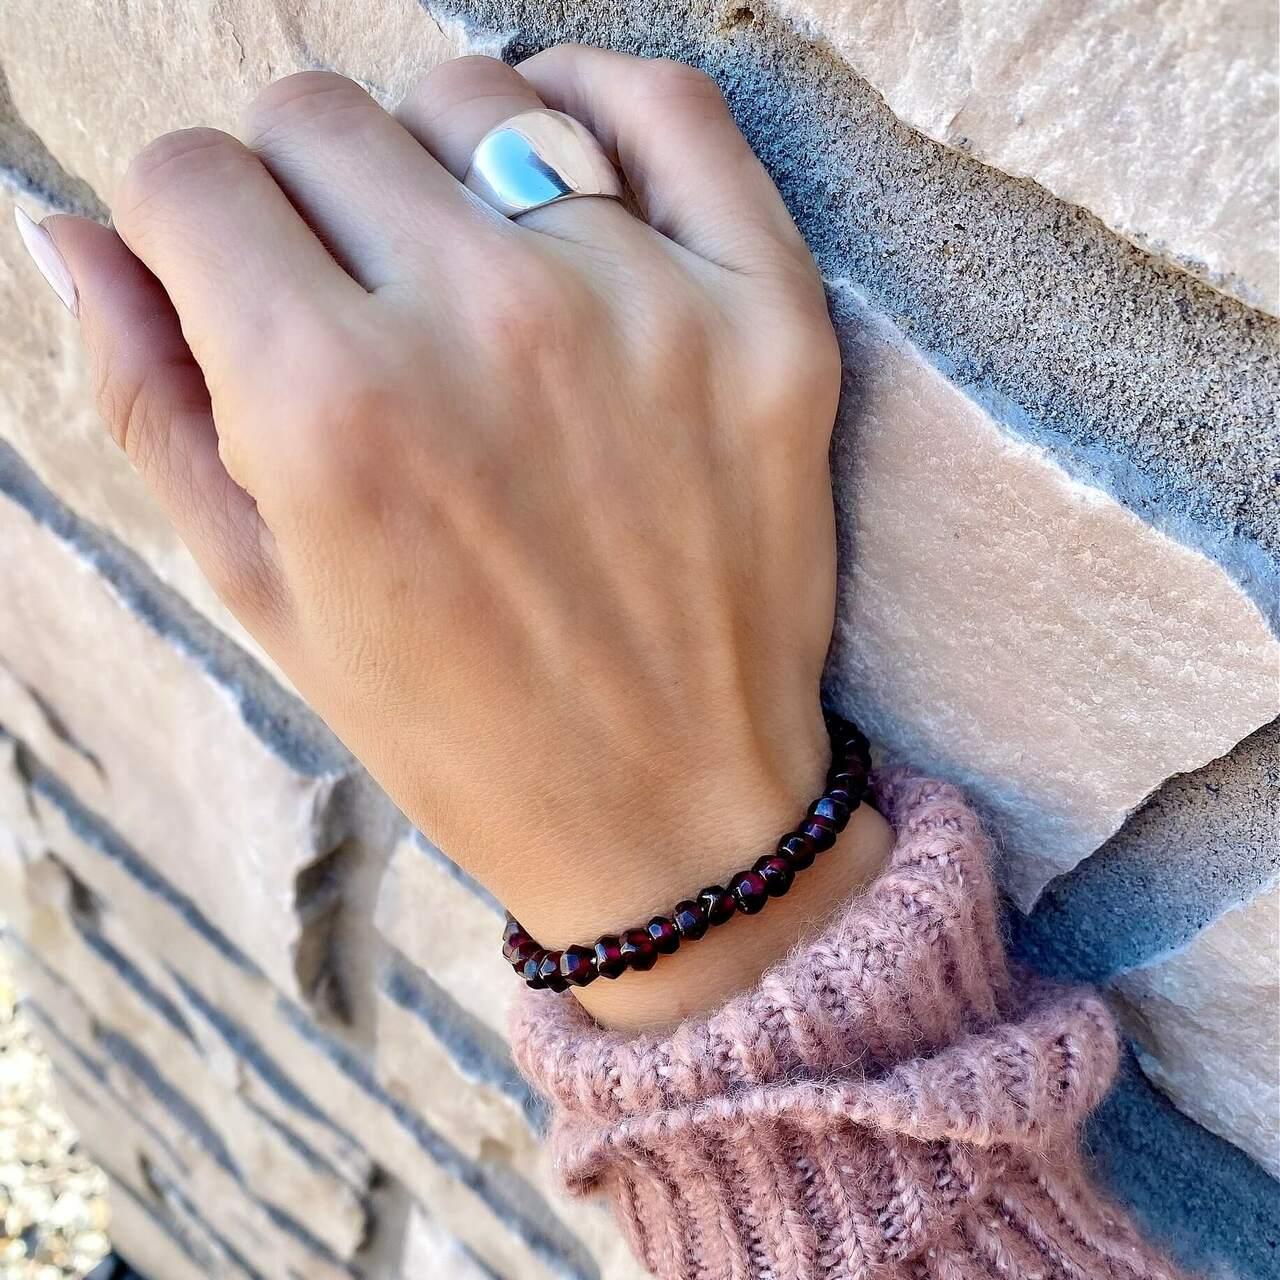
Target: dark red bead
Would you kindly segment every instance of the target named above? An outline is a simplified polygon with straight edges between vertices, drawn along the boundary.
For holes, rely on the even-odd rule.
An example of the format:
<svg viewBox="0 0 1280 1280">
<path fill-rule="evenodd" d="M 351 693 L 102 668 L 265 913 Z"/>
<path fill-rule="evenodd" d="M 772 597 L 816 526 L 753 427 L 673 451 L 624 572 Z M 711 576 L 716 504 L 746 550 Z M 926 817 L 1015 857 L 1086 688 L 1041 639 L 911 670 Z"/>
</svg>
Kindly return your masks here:
<svg viewBox="0 0 1280 1280">
<path fill-rule="evenodd" d="M 859 765 L 855 763 L 832 769 L 827 778 L 826 794 L 841 797 L 854 809 L 866 794 L 868 781 L 866 771 Z"/>
<path fill-rule="evenodd" d="M 626 970 L 626 960 L 622 953 L 620 940 L 616 936 L 609 935 L 599 938 L 593 947 L 598 974 L 604 978 L 615 979 Z"/>
<path fill-rule="evenodd" d="M 545 954 L 542 949 L 538 949 L 525 963 L 520 971 L 520 975 L 531 989 L 539 990 L 544 988 L 545 984 L 541 976 L 541 962 Z"/>
<path fill-rule="evenodd" d="M 567 984 L 560 972 L 561 952 L 554 950 L 544 952 L 538 966 L 538 975 L 546 989 L 558 992 L 565 991 Z"/>
<path fill-rule="evenodd" d="M 567 948 L 561 953 L 559 969 L 560 976 L 570 985 L 583 987 L 595 980 L 598 975 L 594 951 L 585 947 L 575 945 Z"/>
<path fill-rule="evenodd" d="M 807 819 L 801 827 L 801 832 L 810 839 L 816 852 L 822 852 L 829 849 L 835 844 L 838 833 L 835 823 L 826 817 L 814 816 Z"/>
<path fill-rule="evenodd" d="M 759 871 L 751 870 L 737 873 L 730 882 L 729 887 L 738 908 L 745 914 L 750 915 L 758 913 L 767 903 L 769 895 L 767 883 Z"/>
<path fill-rule="evenodd" d="M 698 903 L 702 906 L 711 925 L 721 925 L 728 921 L 736 912 L 737 904 L 733 896 L 721 886 L 713 885 L 701 890 L 697 897 Z"/>
<path fill-rule="evenodd" d="M 522 930 L 504 930 L 504 939 L 502 951 L 504 958 L 513 963 L 520 948 L 532 942 L 532 937 Z"/>
<path fill-rule="evenodd" d="M 666 917 L 656 916 L 646 925 L 646 930 L 656 949 L 661 954 L 672 954 L 679 948 L 681 936 L 674 922 Z"/>
<path fill-rule="evenodd" d="M 503 945 L 506 946 L 518 937 L 528 937 L 527 933 L 517 921 L 512 917 L 508 916 L 504 924 L 503 937 Z"/>
<path fill-rule="evenodd" d="M 851 812 L 850 806 L 840 799 L 827 794 L 816 801 L 810 806 L 808 813 L 811 818 L 826 818 L 834 824 L 838 832 L 844 830 L 848 823 Z"/>
<path fill-rule="evenodd" d="M 543 951 L 533 939 L 527 939 L 510 951 L 504 946 L 504 954 L 517 972 L 523 972 L 526 962 Z"/>
<path fill-rule="evenodd" d="M 682 938 L 692 941 L 704 936 L 709 926 L 706 912 L 700 904 L 686 900 L 677 904 L 673 911 L 672 918 Z"/>
<path fill-rule="evenodd" d="M 770 896 L 778 897 L 784 895 L 792 885 L 795 874 L 794 866 L 783 856 L 775 854 L 761 857 L 754 865 L 754 870 L 763 878 Z"/>
<path fill-rule="evenodd" d="M 817 851 L 813 841 L 802 832 L 794 832 L 783 837 L 777 848 L 777 855 L 785 859 L 797 871 L 804 870 L 812 866 Z"/>
<path fill-rule="evenodd" d="M 653 941 L 646 930 L 637 928 L 625 932 L 621 937 L 621 952 L 629 967 L 638 971 L 646 971 L 652 968 L 658 959 L 658 953 Z"/>
</svg>

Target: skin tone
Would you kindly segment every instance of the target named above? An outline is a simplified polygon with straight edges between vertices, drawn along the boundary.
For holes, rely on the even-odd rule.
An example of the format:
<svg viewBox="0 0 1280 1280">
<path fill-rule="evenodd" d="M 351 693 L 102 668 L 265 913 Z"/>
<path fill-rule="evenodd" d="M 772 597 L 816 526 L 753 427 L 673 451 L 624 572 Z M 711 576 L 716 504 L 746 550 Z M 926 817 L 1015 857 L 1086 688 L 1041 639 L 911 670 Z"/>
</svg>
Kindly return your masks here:
<svg viewBox="0 0 1280 1280">
<path fill-rule="evenodd" d="M 112 229 L 64 216 L 44 224 L 71 276 L 104 418 L 224 600 L 416 825 L 494 892 L 544 945 L 561 946 L 638 924 L 767 853 L 822 789 L 828 758 L 818 691 L 834 616 L 835 536 L 827 453 L 839 386 L 839 356 L 813 259 L 710 79 L 682 66 L 563 46 L 512 67 L 474 57 L 439 66 L 390 115 L 344 77 L 308 72 L 270 85 L 248 109 L 240 138 L 203 128 L 164 136 L 137 157 L 114 198 Z M 645 973 L 597 983 L 575 994 L 601 1022 L 631 1029 L 665 1024 L 740 991 L 879 871 L 892 842 L 886 823 L 864 806 L 831 852 L 757 918 L 732 922 Z M 607 199 L 568 201 L 507 222 L 459 184 L 481 135 L 513 114 L 546 104 L 590 126 L 625 175 L 645 220 Z"/>
</svg>

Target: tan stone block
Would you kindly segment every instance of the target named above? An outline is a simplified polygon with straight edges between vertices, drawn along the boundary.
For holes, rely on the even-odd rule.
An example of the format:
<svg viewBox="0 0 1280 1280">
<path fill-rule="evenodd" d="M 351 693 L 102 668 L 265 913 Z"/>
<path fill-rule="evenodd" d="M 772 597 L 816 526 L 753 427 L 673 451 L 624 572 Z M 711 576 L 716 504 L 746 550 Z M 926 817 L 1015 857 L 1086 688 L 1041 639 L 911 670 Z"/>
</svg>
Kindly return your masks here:
<svg viewBox="0 0 1280 1280">
<path fill-rule="evenodd" d="M 1280 1179 L 1280 885 L 1274 885 L 1250 901 L 1225 912 L 1180 949 L 1113 980 L 1125 1026 L 1135 1040 L 1142 1069 L 1189 1117 L 1240 1147 Z"/>
<path fill-rule="evenodd" d="M 83 801 L 106 814 L 123 837 L 158 868 L 164 868 L 283 990 L 306 999 L 318 977 L 301 963 L 314 949 L 299 877 L 331 853 L 340 837 L 333 814 L 335 790 L 359 769 L 305 710 L 227 654 L 172 602 L 147 598 L 152 585 L 130 577 L 127 565 L 101 573 L 90 548 L 68 542 L 7 497 L 0 499 L 0 545 L 4 545 L 6 606 L 0 613 L 0 658 L 16 687 L 39 691 L 46 720 L 41 746 L 65 752 L 67 742 L 99 764 L 95 776 L 82 776 Z M 173 617 L 155 616 L 171 602 Z M 313 929 L 329 928 L 321 917 Z"/>
<path fill-rule="evenodd" d="M 904 336 L 837 281 L 841 307 L 848 311 L 849 414 L 836 433 L 834 467 L 848 479 L 838 495 L 844 575 L 829 675 L 845 709 L 893 753 L 964 784 L 997 820 L 1007 884 L 1025 910 L 1048 881 L 1099 847 L 1165 778 L 1212 761 L 1280 711 L 1280 645 L 1255 606 L 1217 564 L 1156 530 L 1104 493 L 1074 480 L 1036 444 L 1011 437 L 924 360 Z"/>
<path fill-rule="evenodd" d="M 506 1036 L 509 1013 L 519 985 L 501 955 L 500 941 L 503 918 L 499 905 L 417 832 L 409 832 L 396 845 L 381 883 L 374 923 L 387 941 L 496 1034 Z"/>
<path fill-rule="evenodd" d="M 842 0 L 775 0 L 778 9 L 832 48 L 879 91 L 893 111 L 910 126 L 1012 175 L 1030 178 L 1071 204 L 1083 205 L 1127 238 L 1270 314 L 1280 314 L 1280 261 L 1276 223 L 1277 12 L 1275 5 L 1256 0 L 1225 6 L 1190 0 L 1092 0 L 1087 6 L 1028 0 L 1014 6 L 983 0 L 876 0 L 852 5 Z"/>
</svg>

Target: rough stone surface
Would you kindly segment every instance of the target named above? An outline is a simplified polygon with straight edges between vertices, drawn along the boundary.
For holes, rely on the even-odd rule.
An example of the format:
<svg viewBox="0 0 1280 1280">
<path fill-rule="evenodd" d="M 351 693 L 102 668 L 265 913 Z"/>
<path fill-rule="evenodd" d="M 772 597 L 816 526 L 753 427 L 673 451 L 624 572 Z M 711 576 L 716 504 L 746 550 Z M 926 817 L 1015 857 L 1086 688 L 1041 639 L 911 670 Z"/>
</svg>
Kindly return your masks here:
<svg viewBox="0 0 1280 1280">
<path fill-rule="evenodd" d="M 299 971 L 308 925 L 305 885 L 298 878 L 338 847 L 344 834 L 333 812 L 335 790 L 353 769 L 347 757 L 311 727 L 251 725 L 246 691 L 224 682 L 183 635 L 138 612 L 125 580 L 109 581 L 98 572 L 91 549 L 69 539 L 8 497 L 0 496 L 0 542 L 6 547 L 6 607 L 0 611 L 0 656 L 10 689 L 39 690 L 45 722 L 42 731 L 28 699 L 18 698 L 17 711 L 27 728 L 39 730 L 38 753 L 75 751 L 79 780 L 91 786 L 85 802 L 110 813 L 117 829 L 142 852 L 164 865 L 179 849 L 190 889 L 286 991 L 309 996 L 320 975 Z"/>
<path fill-rule="evenodd" d="M 1013 913 L 1011 925 L 1017 951 L 1041 970 L 1076 981 L 1099 982 L 1187 945 L 1199 931 L 1233 906 L 1251 899 L 1280 874 L 1280 845 L 1276 816 L 1280 811 L 1280 721 L 1275 721 L 1241 742 L 1230 753 L 1194 772 L 1171 778 L 1132 815 L 1119 832 L 1073 870 L 1050 883 L 1029 918 Z"/>
<path fill-rule="evenodd" d="M 1025 909 L 1048 881 L 1095 850 L 1164 778 L 1212 760 L 1280 711 L 1280 645 L 1253 604 L 1213 562 L 1157 532 L 1101 492 L 1080 486 L 1035 445 L 1009 437 L 976 405 L 943 378 L 889 324 L 875 318 L 846 289 L 848 387 L 833 449 L 834 466 L 852 482 L 839 498 L 842 552 L 852 571 L 842 579 L 830 678 L 842 704 L 891 752 L 963 782 L 995 816 L 1003 844 L 1005 884 Z"/>
<path fill-rule="evenodd" d="M 419 833 L 411 832 L 398 843 L 390 859 L 377 906 L 376 923 L 386 941 L 444 991 L 449 991 L 467 1012 L 498 1035 L 504 1035 L 517 984 L 497 945 L 503 922 L 502 908 L 491 895 L 441 854 Z"/>
<path fill-rule="evenodd" d="M 1191 1 L 1107 0 L 1080 6 L 1037 0 L 1011 7 L 982 0 L 878 0 L 853 6 L 842 0 L 776 0 L 775 7 L 825 42 L 882 94 L 904 122 L 1011 175 L 1029 177 L 1071 204 L 1082 205 L 1123 235 L 1252 305 L 1280 314 L 1280 240 L 1277 219 L 1277 10 L 1258 0 L 1226 6 Z"/>
<path fill-rule="evenodd" d="M 1225 913 L 1181 950 L 1117 977 L 1115 985 L 1145 1073 L 1189 1116 L 1247 1151 L 1275 1176 L 1280 1178 L 1280 1075 L 1280 887 L 1278 883 L 1256 898 Z"/>
</svg>

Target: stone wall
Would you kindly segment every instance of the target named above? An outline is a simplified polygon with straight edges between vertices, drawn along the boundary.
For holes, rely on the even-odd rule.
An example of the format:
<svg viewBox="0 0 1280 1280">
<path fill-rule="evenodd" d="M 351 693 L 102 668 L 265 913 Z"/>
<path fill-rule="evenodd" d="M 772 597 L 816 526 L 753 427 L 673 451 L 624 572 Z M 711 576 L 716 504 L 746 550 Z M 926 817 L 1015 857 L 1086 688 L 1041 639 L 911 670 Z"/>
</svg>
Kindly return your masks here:
<svg viewBox="0 0 1280 1280">
<path fill-rule="evenodd" d="M 1041 968 L 1103 983 L 1133 1040 L 1123 1077 L 1089 1135 L 1100 1173 L 1183 1258 L 1214 1276 L 1264 1280 L 1280 1268 L 1280 986 L 1280 522 L 1277 329 L 1276 8 L 1262 0 L 1095 0 L 998 6 L 979 0 L 565 0 L 373 0 L 341 6 L 297 0 L 8 0 L 0 11 L 0 894 L 4 934 L 75 1123 L 111 1178 L 118 1247 L 154 1279 L 529 1277 L 617 1280 L 638 1274 L 603 1214 L 558 1199 L 538 1144 L 543 1111 L 514 1072 L 503 1039 L 512 981 L 494 950 L 498 904 L 410 830 L 220 605 L 96 421 L 73 327 L 21 254 L 8 206 L 103 214 L 126 162 L 154 134 L 198 122 L 233 128 L 237 109 L 269 78 L 312 66 L 338 69 L 392 100 L 421 68 L 468 49 L 518 57 L 566 38 L 679 57 L 714 73 L 820 259 L 847 357 L 846 390 L 832 454 L 841 518 L 841 605 L 828 692 L 867 726 L 881 750 L 962 781 L 997 825 L 1014 946 Z"/>
</svg>

